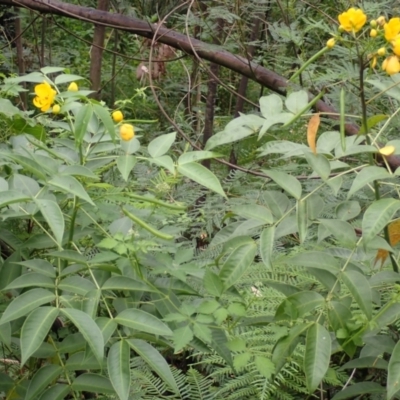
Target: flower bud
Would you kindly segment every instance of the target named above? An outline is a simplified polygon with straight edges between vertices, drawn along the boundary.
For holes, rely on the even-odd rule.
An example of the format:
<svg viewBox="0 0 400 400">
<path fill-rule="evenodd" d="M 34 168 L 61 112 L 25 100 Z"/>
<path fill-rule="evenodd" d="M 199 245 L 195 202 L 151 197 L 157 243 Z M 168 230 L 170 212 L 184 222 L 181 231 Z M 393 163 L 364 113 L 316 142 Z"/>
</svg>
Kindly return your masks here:
<svg viewBox="0 0 400 400">
<path fill-rule="evenodd" d="M 373 38 L 375 38 L 376 37 L 378 33 L 376 29 L 371 29 L 370 33 L 370 37 Z"/>
<path fill-rule="evenodd" d="M 386 49 L 383 47 L 382 47 L 378 49 L 377 54 L 380 56 L 384 56 L 386 53 Z"/>
<path fill-rule="evenodd" d="M 134 129 L 132 125 L 130 124 L 122 124 L 120 128 L 120 136 L 123 141 L 127 141 L 131 140 L 134 136 Z"/>
<path fill-rule="evenodd" d="M 377 26 L 377 21 L 375 20 L 371 20 L 370 23 L 371 28 L 376 28 Z"/>
<path fill-rule="evenodd" d="M 55 114 L 59 114 L 61 110 L 61 109 L 60 105 L 56 104 L 52 107 L 52 113 Z"/>
<path fill-rule="evenodd" d="M 326 46 L 330 49 L 334 47 L 336 43 L 335 39 L 333 38 L 330 39 L 326 42 Z"/>
<path fill-rule="evenodd" d="M 386 22 L 385 17 L 383 16 L 381 16 L 377 18 L 376 21 L 379 26 L 383 26 Z"/>
<path fill-rule="evenodd" d="M 114 121 L 114 122 L 118 123 L 122 121 L 124 117 L 122 112 L 118 110 L 112 113 L 112 118 Z"/>
<path fill-rule="evenodd" d="M 70 91 L 78 91 L 78 84 L 77 86 L 76 82 L 71 82 L 70 85 L 69 85 L 67 90 Z"/>
</svg>

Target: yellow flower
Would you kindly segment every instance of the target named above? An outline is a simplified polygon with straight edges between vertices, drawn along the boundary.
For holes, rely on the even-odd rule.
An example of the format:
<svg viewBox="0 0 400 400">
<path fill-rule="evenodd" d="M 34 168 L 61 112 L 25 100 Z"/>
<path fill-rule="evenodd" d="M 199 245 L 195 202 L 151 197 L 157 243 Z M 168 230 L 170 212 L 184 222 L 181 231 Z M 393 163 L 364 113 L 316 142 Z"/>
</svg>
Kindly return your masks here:
<svg viewBox="0 0 400 400">
<path fill-rule="evenodd" d="M 78 84 L 77 86 L 76 82 L 71 82 L 70 85 L 69 85 L 67 90 L 70 91 L 78 91 Z"/>
<path fill-rule="evenodd" d="M 328 40 L 326 44 L 326 46 L 330 49 L 334 47 L 336 42 L 334 38 L 332 38 Z"/>
<path fill-rule="evenodd" d="M 400 56 L 400 36 L 397 37 L 397 38 L 392 41 L 392 49 L 394 53 L 398 56 Z"/>
<path fill-rule="evenodd" d="M 52 109 L 52 113 L 55 114 L 59 114 L 61 109 L 61 107 L 57 104 L 55 104 Z"/>
<path fill-rule="evenodd" d="M 123 124 L 120 128 L 120 136 L 123 141 L 127 141 L 131 140 L 134 136 L 135 135 L 133 126 L 130 124 Z"/>
<path fill-rule="evenodd" d="M 36 96 L 33 100 L 33 104 L 38 108 L 40 108 L 42 112 L 46 112 L 50 108 L 54 101 L 54 99 L 57 93 L 48 82 L 44 82 L 44 83 L 36 85 L 34 89 Z"/>
<path fill-rule="evenodd" d="M 389 156 L 393 154 L 394 154 L 395 150 L 396 150 L 394 146 L 393 145 L 389 145 L 384 147 L 380 149 L 379 148 L 379 153 L 384 156 Z"/>
<path fill-rule="evenodd" d="M 376 57 L 372 57 L 370 64 L 370 65 L 373 70 L 376 66 L 377 62 L 377 57 L 375 56 Z"/>
<path fill-rule="evenodd" d="M 124 117 L 122 112 L 118 110 L 119 111 L 115 111 L 112 113 L 112 117 L 114 121 L 118 123 L 122 121 Z"/>
<path fill-rule="evenodd" d="M 377 54 L 380 56 L 384 56 L 386 53 L 386 49 L 383 47 L 382 47 L 378 49 Z"/>
<path fill-rule="evenodd" d="M 376 37 L 378 33 L 376 29 L 371 29 L 370 33 L 370 37 L 374 38 Z"/>
<path fill-rule="evenodd" d="M 400 33 L 400 18 L 396 17 L 397 18 L 391 18 L 388 23 L 387 22 L 384 26 L 385 35 L 385 39 L 389 42 L 393 41 Z"/>
<path fill-rule="evenodd" d="M 396 74 L 396 73 L 400 72 L 400 64 L 399 60 L 397 56 L 391 56 L 387 58 L 386 58 L 382 64 L 382 69 L 388 73 L 390 75 Z"/>
<path fill-rule="evenodd" d="M 358 32 L 365 24 L 367 20 L 367 17 L 361 9 L 350 8 L 348 11 L 344 12 L 337 17 L 339 21 L 344 30 L 348 32 Z"/>
</svg>

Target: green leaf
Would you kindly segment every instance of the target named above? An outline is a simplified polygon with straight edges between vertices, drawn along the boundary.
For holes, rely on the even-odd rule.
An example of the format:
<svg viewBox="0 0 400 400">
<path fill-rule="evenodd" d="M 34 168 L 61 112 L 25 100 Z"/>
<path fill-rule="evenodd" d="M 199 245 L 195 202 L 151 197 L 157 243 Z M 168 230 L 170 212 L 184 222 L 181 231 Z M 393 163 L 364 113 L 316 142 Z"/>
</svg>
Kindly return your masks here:
<svg viewBox="0 0 400 400">
<path fill-rule="evenodd" d="M 223 329 L 213 328 L 212 330 L 211 328 L 212 334 L 212 340 L 211 345 L 210 345 L 213 350 L 224 359 L 227 364 L 233 368 L 233 362 L 231 353 L 227 345 L 228 340 L 225 332 Z"/>
<path fill-rule="evenodd" d="M 358 216 L 361 211 L 361 207 L 357 201 L 347 201 L 341 203 L 336 207 L 335 211 L 337 218 L 345 221 L 353 219 L 357 216 Z"/>
<path fill-rule="evenodd" d="M 400 390 L 400 342 L 397 342 L 394 348 L 389 361 L 387 381 L 387 400 L 392 399 Z"/>
<path fill-rule="evenodd" d="M 150 155 L 152 158 L 156 158 L 162 156 L 166 153 L 167 153 L 170 148 L 175 141 L 176 137 L 176 132 L 173 132 L 173 133 L 161 135 L 151 141 L 148 146 L 148 151 Z"/>
<path fill-rule="evenodd" d="M 172 173 L 171 174 L 175 175 L 176 171 L 175 170 L 175 165 L 171 157 L 167 155 L 165 155 L 160 157 L 149 159 L 150 162 L 168 170 Z"/>
<path fill-rule="evenodd" d="M 222 157 L 222 155 L 221 154 L 209 151 L 194 151 L 192 152 L 188 152 L 184 153 L 179 157 L 178 161 L 178 165 L 183 165 L 189 163 L 212 158 Z"/>
<path fill-rule="evenodd" d="M 97 374 L 89 373 L 84 373 L 75 378 L 71 386 L 74 391 L 80 391 L 78 392 L 84 391 L 104 394 L 108 393 L 113 395 L 115 392 L 111 383 L 109 379 L 103 376 Z"/>
<path fill-rule="evenodd" d="M 13 154 L 7 153 L 9 154 L 4 154 L 6 157 L 11 159 L 15 162 L 23 167 L 23 168 L 31 173 L 37 177 L 37 178 L 45 181 L 47 179 L 47 175 L 44 172 L 46 166 L 41 166 L 39 163 L 32 159 L 28 157 L 21 155 L 17 154 Z"/>
<path fill-rule="evenodd" d="M 273 374 L 274 374 L 275 370 L 275 366 L 273 362 L 269 359 L 265 357 L 260 356 L 256 356 L 255 359 L 255 363 L 256 367 L 260 374 L 266 378 L 266 379 L 270 379 Z"/>
<path fill-rule="evenodd" d="M 74 130 L 74 136 L 76 141 L 76 145 L 78 148 L 81 144 L 84 136 L 87 130 L 88 126 L 93 114 L 93 108 L 91 103 L 86 103 L 88 104 L 81 105 L 75 117 Z"/>
<path fill-rule="evenodd" d="M 103 123 L 106 130 L 110 135 L 111 138 L 114 142 L 116 135 L 115 130 L 115 126 L 109 112 L 102 106 L 98 104 L 92 104 L 93 110 L 97 116 L 102 122 Z"/>
<path fill-rule="evenodd" d="M 80 182 L 71 176 L 66 175 L 59 175 L 52 178 L 48 183 L 49 184 L 56 187 L 60 189 L 67 194 L 72 194 L 86 201 L 92 205 L 95 205 Z"/>
<path fill-rule="evenodd" d="M 65 70 L 65 68 L 63 67 L 57 67 L 47 66 L 40 69 L 41 72 L 46 75 L 61 72 Z M 79 79 L 83 79 L 81 78 L 79 77 Z M 63 74 L 60 75 L 63 76 Z"/>
<path fill-rule="evenodd" d="M 309 393 L 312 394 L 318 387 L 325 375 L 329 367 L 331 352 L 331 338 L 329 333 L 322 325 L 315 323 L 307 330 L 304 363 L 304 368 L 306 376 L 306 382 Z"/>
<path fill-rule="evenodd" d="M 55 201 L 43 199 L 35 199 L 35 202 L 47 223 L 50 227 L 55 237 L 57 244 L 62 248 L 62 242 L 65 226 L 63 215 L 61 209 Z"/>
<path fill-rule="evenodd" d="M 61 280 L 58 286 L 59 289 L 65 291 L 84 296 L 90 291 L 96 288 L 96 287 L 92 281 L 86 278 L 84 278 L 78 275 L 73 275 Z"/>
<path fill-rule="evenodd" d="M 308 104 L 309 103 L 308 98 L 308 94 L 305 90 L 301 90 L 296 92 L 290 93 L 287 97 L 285 101 L 285 105 L 288 110 L 294 114 L 297 114 L 305 108 Z"/>
<path fill-rule="evenodd" d="M 236 248 L 228 257 L 225 261 L 221 269 L 219 276 L 223 282 L 225 289 L 227 289 L 236 283 L 250 266 L 253 263 L 257 248 L 256 243 L 250 243 L 244 244 Z"/>
<path fill-rule="evenodd" d="M 15 262 L 15 264 L 18 264 L 37 272 L 43 275 L 51 278 L 55 278 L 56 276 L 55 269 L 53 265 L 47 261 L 46 260 L 38 259 L 31 259 L 31 260 L 20 262 Z"/>
<path fill-rule="evenodd" d="M 195 163 L 188 163 L 183 165 L 179 165 L 177 169 L 179 173 L 198 183 L 215 192 L 225 197 L 227 197 L 217 177 L 208 169 L 202 165 Z"/>
<path fill-rule="evenodd" d="M 66 384 L 55 384 L 45 391 L 42 395 L 39 400 L 62 400 L 66 397 L 70 390 L 69 386 Z"/>
<path fill-rule="evenodd" d="M 352 385 L 347 387 L 336 394 L 331 400 L 344 400 L 349 399 L 360 398 L 359 395 L 365 395 L 384 394 L 387 390 L 380 384 L 372 382 L 363 382 L 361 383 L 356 383 Z"/>
<path fill-rule="evenodd" d="M 61 174 L 64 175 L 74 175 L 81 176 L 92 179 L 96 180 L 100 179 L 98 175 L 97 175 L 88 168 L 84 166 L 78 165 L 70 165 L 61 170 Z"/>
<path fill-rule="evenodd" d="M 376 180 L 380 180 L 384 179 L 393 178 L 393 175 L 390 175 L 385 168 L 374 166 L 365 167 L 357 174 L 349 191 L 347 198 L 349 198 L 356 192 L 362 188 L 366 185 L 371 183 Z"/>
<path fill-rule="evenodd" d="M 261 114 L 262 114 L 264 118 L 267 118 L 272 115 L 281 113 L 283 109 L 283 102 L 281 96 L 280 96 L 276 94 L 270 94 L 272 95 L 264 96 L 260 97 L 259 101 Z"/>
<path fill-rule="evenodd" d="M 287 196 L 283 193 L 279 191 L 264 191 L 263 196 L 264 200 L 268 207 L 276 218 L 281 219 L 292 206 L 291 202 Z"/>
<path fill-rule="evenodd" d="M 107 359 L 107 367 L 111 382 L 120 400 L 128 400 L 130 392 L 130 385 L 131 381 L 130 370 L 130 349 L 128 343 L 123 339 L 112 345 L 109 351 Z"/>
<path fill-rule="evenodd" d="M 264 119 L 256 115 L 242 115 L 239 117 L 235 118 L 228 123 L 223 131 L 219 132 L 215 134 L 210 138 L 208 140 L 205 146 L 205 150 L 211 150 L 211 149 L 224 144 L 232 143 L 238 141 L 255 133 L 265 121 Z"/>
<path fill-rule="evenodd" d="M 300 156 L 304 155 L 304 151 L 309 149 L 306 145 L 292 142 L 285 140 L 274 140 L 268 142 L 262 146 L 258 149 L 259 155 L 257 156 L 262 157 L 271 154 L 281 154 L 293 156 L 296 155 Z"/>
<path fill-rule="evenodd" d="M 101 363 L 103 359 L 104 353 L 104 342 L 102 333 L 97 325 L 90 316 L 82 311 L 75 309 L 65 308 L 60 310 L 62 314 L 66 317 L 76 326 L 79 331 L 84 337 L 89 345 L 99 363 Z"/>
<path fill-rule="evenodd" d="M 59 377 L 63 373 L 63 369 L 61 366 L 50 364 L 51 365 L 46 365 L 41 368 L 36 372 L 31 381 L 27 390 L 26 396 L 25 396 L 24 400 L 34 400 L 38 399 L 41 393 L 48 385 Z"/>
<path fill-rule="evenodd" d="M 176 355 L 180 350 L 182 350 L 189 343 L 193 340 L 194 334 L 193 336 L 193 332 L 190 328 L 189 325 L 187 325 L 177 329 L 173 331 L 174 351 Z"/>
<path fill-rule="evenodd" d="M 21 334 L 21 365 L 24 365 L 28 359 L 40 346 L 45 339 L 53 323 L 58 316 L 59 310 L 53 307 L 39 307 L 31 312 L 26 319 L 22 327 Z"/>
<path fill-rule="evenodd" d="M 0 325 L 6 322 L 11 321 L 26 315 L 35 309 L 42 305 L 53 301 L 56 296 L 51 292 L 45 289 L 37 288 L 28 291 L 22 294 L 17 297 L 9 304 L 7 308 L 4 312 L 0 320 Z"/>
<path fill-rule="evenodd" d="M 245 353 L 241 353 L 234 356 L 234 360 L 233 363 L 235 370 L 239 371 L 245 367 L 250 363 L 250 359 L 252 358 L 252 354 L 248 352 L 243 352 Z"/>
<path fill-rule="evenodd" d="M 339 262 L 331 255 L 325 252 L 310 251 L 301 253 L 287 259 L 287 264 L 291 264 L 299 266 L 317 268 L 326 270 L 333 273 L 339 272 Z"/>
<path fill-rule="evenodd" d="M 380 114 L 376 114 L 378 115 L 373 115 L 367 119 L 367 127 L 365 127 L 364 122 L 362 125 L 358 133 L 359 135 L 368 133 L 371 129 L 379 123 L 389 118 L 389 116 L 388 115 Z"/>
<path fill-rule="evenodd" d="M 308 211 L 307 200 L 303 199 L 304 200 L 298 200 L 296 204 L 296 212 L 297 228 L 299 235 L 299 239 L 300 243 L 304 243 L 305 240 L 307 236 L 308 226 Z"/>
<path fill-rule="evenodd" d="M 272 352 L 272 361 L 275 366 L 275 373 L 277 374 L 282 368 L 286 362 L 288 357 L 292 354 L 297 345 L 299 341 L 299 336 L 303 334 L 313 323 L 301 324 L 294 325 L 291 329 L 288 335 L 282 337 L 276 342 Z"/>
<path fill-rule="evenodd" d="M 95 320 L 96 323 L 99 327 L 102 333 L 105 345 L 106 344 L 107 344 L 109 340 L 117 328 L 118 326 L 116 322 L 112 319 L 105 317 L 100 317 Z"/>
<path fill-rule="evenodd" d="M 10 322 L 5 323 L 0 325 L 0 342 L 4 343 L 6 346 L 10 347 L 11 345 L 11 326 Z"/>
<path fill-rule="evenodd" d="M 8 191 L 4 191 L 1 193 L 0 204 L 0 208 L 7 206 L 11 204 L 30 201 L 32 200 L 32 198 L 21 192 L 14 190 L 6 190 Z"/>
<path fill-rule="evenodd" d="M 156 290 L 151 288 L 143 282 L 130 278 L 126 276 L 113 276 L 104 283 L 101 288 L 103 290 L 120 290 L 137 291 L 141 292 L 142 291 L 154 291 Z"/>
<path fill-rule="evenodd" d="M 40 273 L 32 272 L 30 273 L 26 273 L 12 281 L 12 282 L 3 289 L 6 290 L 17 289 L 22 288 L 31 287 L 35 286 L 45 288 L 54 288 L 55 284 L 54 280 L 45 276 Z"/>
<path fill-rule="evenodd" d="M 329 162 L 325 156 L 321 154 L 314 154 L 308 151 L 305 151 L 305 156 L 308 163 L 313 170 L 320 176 L 322 180 L 326 180 L 328 179 L 331 172 L 331 167 Z"/>
<path fill-rule="evenodd" d="M 150 333 L 155 335 L 168 336 L 172 336 L 173 333 L 168 326 L 156 317 L 144 311 L 137 309 L 129 308 L 131 309 L 126 309 L 119 313 L 114 319 L 118 324 L 144 332 Z"/>
<path fill-rule="evenodd" d="M 231 207 L 231 211 L 235 214 L 245 218 L 259 220 L 266 224 L 270 224 L 273 223 L 273 217 L 271 211 L 267 208 L 263 206 L 256 204 L 252 204 L 250 208 L 248 205 L 240 205 Z"/>
<path fill-rule="evenodd" d="M 165 359 L 156 349 L 146 342 L 142 340 L 136 339 L 129 339 L 127 341 L 129 345 L 148 365 L 154 372 L 158 374 L 163 381 L 177 394 L 179 394 L 179 390 L 176 382 L 174 377 L 171 372 L 170 368 Z"/>
<path fill-rule="evenodd" d="M 347 287 L 361 309 L 369 320 L 372 318 L 372 294 L 369 282 L 364 275 L 357 271 L 347 270 L 342 273 L 342 277 L 343 281 Z"/>
<path fill-rule="evenodd" d="M 295 199 L 300 200 L 302 191 L 301 183 L 294 177 L 284 172 L 275 170 L 262 170 L 267 175 L 278 185 L 283 189 L 293 196 Z"/>
<path fill-rule="evenodd" d="M 10 283 L 20 276 L 22 272 L 22 266 L 17 264 L 21 259 L 21 254 L 20 250 L 15 250 L 3 263 L 0 268 L 0 289 L 2 290 Z"/>
<path fill-rule="evenodd" d="M 326 228 L 328 232 L 334 236 L 338 241 L 348 246 L 352 246 L 356 244 L 357 240 L 357 237 L 353 226 L 348 223 L 344 221 L 331 219 L 319 219 L 320 223 Z"/>
<path fill-rule="evenodd" d="M 222 280 L 213 272 L 209 270 L 211 269 L 206 269 L 203 280 L 205 289 L 208 293 L 209 294 L 216 297 L 220 297 L 224 291 L 224 286 Z"/>
<path fill-rule="evenodd" d="M 117 159 L 117 167 L 122 176 L 122 178 L 126 181 L 128 181 L 128 178 L 131 172 L 137 161 L 137 157 L 130 155 L 120 155 Z"/>
<path fill-rule="evenodd" d="M 263 261 L 265 265 L 268 269 L 272 269 L 272 264 L 271 260 L 274 246 L 275 230 L 275 226 L 270 226 L 272 227 L 265 228 L 261 234 L 260 236 L 260 240 L 259 244 L 260 246 L 260 254 Z"/>
<path fill-rule="evenodd" d="M 57 85 L 58 85 L 71 82 L 74 81 L 78 81 L 84 79 L 81 76 L 73 74 L 64 74 L 64 73 L 59 75 L 54 79 L 54 83 Z M 64 68 L 63 68 L 58 69 L 63 72 Z M 47 73 L 43 71 L 44 67 L 42 70 L 43 73 Z M 50 67 L 46 67 L 44 68 L 48 68 Z"/>
<path fill-rule="evenodd" d="M 369 368 L 373 368 L 387 370 L 388 366 L 388 362 L 382 358 L 370 356 L 366 356 L 368 357 L 363 357 L 354 359 L 349 361 L 342 366 L 341 365 L 340 370 L 351 369 L 358 368 L 356 369 Z"/>
<path fill-rule="evenodd" d="M 325 301 L 324 297 L 317 292 L 311 291 L 302 291 L 289 296 L 279 305 L 276 311 L 276 320 L 287 319 L 290 315 L 291 310 L 288 310 L 288 306 L 290 307 L 294 307 L 297 312 L 296 317 L 301 317 L 323 305 L 324 305 Z"/>
</svg>

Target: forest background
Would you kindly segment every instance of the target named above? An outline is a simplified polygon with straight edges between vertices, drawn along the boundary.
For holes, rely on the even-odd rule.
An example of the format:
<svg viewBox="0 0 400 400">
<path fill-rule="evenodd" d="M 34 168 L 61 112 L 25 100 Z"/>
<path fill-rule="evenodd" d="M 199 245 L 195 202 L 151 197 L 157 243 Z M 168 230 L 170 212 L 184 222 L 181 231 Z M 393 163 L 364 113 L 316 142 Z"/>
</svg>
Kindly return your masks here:
<svg viewBox="0 0 400 400">
<path fill-rule="evenodd" d="M 83 398 L 154 399 L 399 399 L 400 365 L 399 331 L 400 327 L 399 256 L 400 227 L 399 210 L 400 141 L 398 136 L 400 89 L 400 7 L 396 1 L 275 1 L 267 0 L 203 1 L 116 1 L 0 0 L 1 44 L 0 127 L 0 247 L 0 397 L 7 399 L 78 399 Z"/>
</svg>

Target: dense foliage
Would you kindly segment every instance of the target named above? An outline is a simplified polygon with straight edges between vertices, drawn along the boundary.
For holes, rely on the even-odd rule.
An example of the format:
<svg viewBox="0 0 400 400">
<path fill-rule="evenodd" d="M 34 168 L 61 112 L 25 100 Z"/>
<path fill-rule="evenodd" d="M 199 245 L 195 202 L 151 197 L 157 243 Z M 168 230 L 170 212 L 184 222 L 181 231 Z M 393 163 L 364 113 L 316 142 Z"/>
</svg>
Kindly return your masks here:
<svg viewBox="0 0 400 400">
<path fill-rule="evenodd" d="M 330 2 L 324 12 L 316 5 L 296 1 L 268 6 L 263 1 L 243 1 L 232 6 L 215 1 L 206 8 L 186 6 L 174 14 L 174 1 L 157 8 L 156 2 L 112 4 L 116 11 L 159 19 L 172 14 L 168 22 L 178 30 L 190 29 L 203 40 L 239 54 L 244 46 L 258 63 L 273 64 L 289 79 L 287 96 L 260 92 L 253 82 L 247 88 L 248 104 L 240 109 L 234 102 L 239 77 L 177 52 L 110 29 L 106 41 L 114 39 L 113 53 L 103 55 L 103 100 L 87 88 L 90 63 L 79 40 L 94 35 L 90 27 L 86 33 L 80 21 L 45 17 L 42 29 L 50 24 L 59 27 L 43 44 L 39 66 L 34 62 L 22 76 L 13 75 L 12 48 L 2 64 L 4 68 L 0 90 L 0 124 L 3 129 L 0 147 L 0 344 L 0 397 L 7 399 L 78 399 L 83 398 L 154 399 L 391 399 L 399 397 L 400 330 L 399 251 L 395 247 L 400 240 L 399 160 L 400 142 L 396 137 L 400 96 L 400 18 L 385 18 L 384 5 L 366 4 L 364 8 L 337 9 Z M 253 37 L 251 22 L 281 15 L 282 21 L 269 24 L 266 38 Z M 122 57 L 136 53 L 156 58 L 154 64 L 128 64 Z M 339 111 L 314 113 L 313 108 L 320 99 L 334 104 Z M 38 46 L 37 34 L 26 35 L 26 53 Z M 171 61 L 167 66 L 160 62 L 161 56 Z M 210 120 L 213 134 L 207 137 Z M 216 90 L 213 78 L 221 84 Z"/>
</svg>

